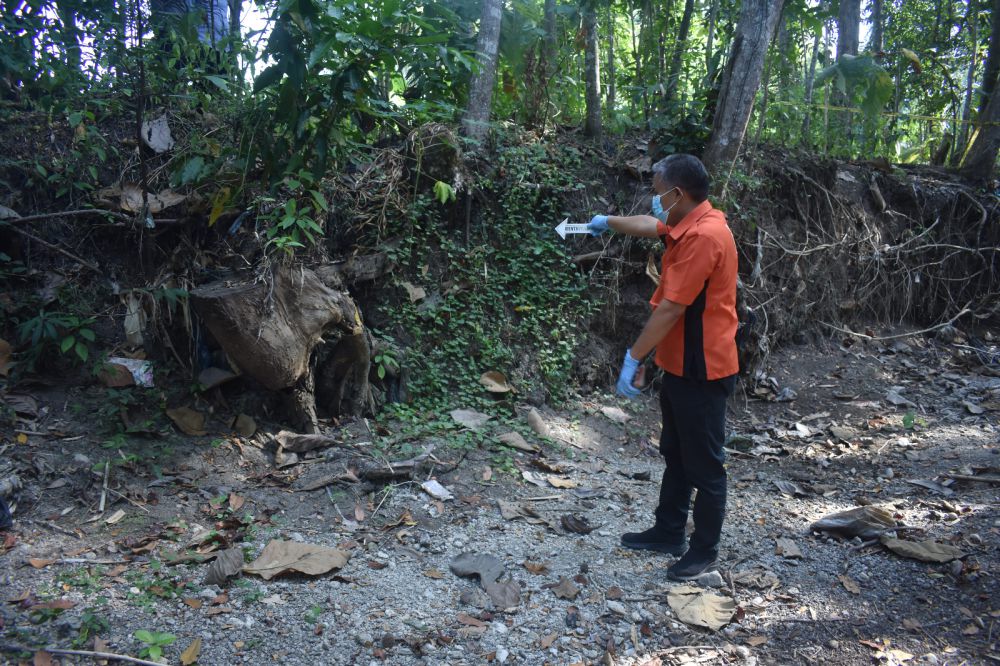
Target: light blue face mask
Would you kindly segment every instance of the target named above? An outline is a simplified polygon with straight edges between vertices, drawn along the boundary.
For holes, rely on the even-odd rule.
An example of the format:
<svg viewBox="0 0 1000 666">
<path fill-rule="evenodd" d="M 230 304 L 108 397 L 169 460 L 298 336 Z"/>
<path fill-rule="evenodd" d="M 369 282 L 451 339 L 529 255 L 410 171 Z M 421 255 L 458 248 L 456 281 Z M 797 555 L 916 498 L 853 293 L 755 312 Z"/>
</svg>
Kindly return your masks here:
<svg viewBox="0 0 1000 666">
<path fill-rule="evenodd" d="M 652 199 L 651 211 L 654 217 L 660 220 L 661 222 L 666 223 L 670 210 L 677 204 L 679 200 L 670 205 L 667 209 L 662 209 L 661 198 L 662 196 L 676 189 L 678 189 L 675 187 L 660 195 L 655 195 Z"/>
</svg>

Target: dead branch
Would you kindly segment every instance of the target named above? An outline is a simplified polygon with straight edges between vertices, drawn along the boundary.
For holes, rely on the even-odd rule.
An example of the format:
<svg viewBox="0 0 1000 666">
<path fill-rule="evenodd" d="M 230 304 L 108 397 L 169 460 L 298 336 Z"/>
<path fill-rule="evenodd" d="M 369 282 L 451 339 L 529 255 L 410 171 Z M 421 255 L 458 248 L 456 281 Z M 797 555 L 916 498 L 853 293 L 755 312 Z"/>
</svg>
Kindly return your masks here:
<svg viewBox="0 0 1000 666">
<path fill-rule="evenodd" d="M 92 215 L 104 215 L 131 222 L 132 218 L 122 213 L 100 209 L 79 209 L 81 210 L 62 211 L 50 213 L 46 213 L 14 218 L 8 218 L 3 221 L 9 224 L 17 224 L 44 220 L 65 217 Z"/>
<path fill-rule="evenodd" d="M 827 327 L 845 334 L 872 341 L 883 341 L 916 336 L 943 328 L 951 325 L 957 320 L 963 316 L 972 312 L 967 306 L 949 320 L 927 328 L 915 331 L 887 336 L 871 336 L 835 326 L 826 322 L 819 322 Z"/>
<path fill-rule="evenodd" d="M 90 657 L 98 659 L 114 660 L 149 666 L 163 666 L 158 662 L 150 661 L 129 656 L 114 653 L 93 651 L 64 649 L 48 647 L 38 649 L 9 644 L 2 646 L 5 651 L 16 652 L 30 652 L 35 653 L 42 651 L 57 655 L 66 655 Z"/>
<path fill-rule="evenodd" d="M 26 231 L 14 227 L 10 227 L 12 231 L 20 235 L 28 238 L 40 244 L 58 252 L 72 259 L 78 263 L 98 273 L 102 273 L 101 269 L 97 266 L 81 258 L 59 246 L 48 242 Z"/>
</svg>

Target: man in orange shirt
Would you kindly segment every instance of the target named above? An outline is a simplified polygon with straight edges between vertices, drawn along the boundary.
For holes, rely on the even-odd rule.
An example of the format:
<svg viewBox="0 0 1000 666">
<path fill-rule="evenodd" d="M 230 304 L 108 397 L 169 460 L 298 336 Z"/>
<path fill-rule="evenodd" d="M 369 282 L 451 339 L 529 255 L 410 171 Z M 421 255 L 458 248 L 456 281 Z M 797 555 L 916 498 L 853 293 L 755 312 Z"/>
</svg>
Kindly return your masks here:
<svg viewBox="0 0 1000 666">
<path fill-rule="evenodd" d="M 642 532 L 623 534 L 622 546 L 682 555 L 666 572 L 672 580 L 691 580 L 715 567 L 725 510 L 727 483 L 724 455 L 726 401 L 734 389 L 738 366 L 735 338 L 737 326 L 736 302 L 737 258 L 736 245 L 723 213 L 713 208 L 707 197 L 710 180 L 703 164 L 693 155 L 675 154 L 662 160 L 653 166 L 653 216 L 595 216 L 588 225 L 594 236 L 609 229 L 635 236 L 660 238 L 664 245 L 660 282 L 650 302 L 654 309 L 638 338 L 629 348 L 616 386 L 618 393 L 633 398 L 640 393 L 632 384 L 640 361 L 656 347 L 655 362 L 664 372 L 660 396 L 663 421 L 660 449 L 666 463 L 653 527 Z M 693 508 L 694 531 L 685 549 L 685 528 L 693 488 L 698 489 Z"/>
</svg>

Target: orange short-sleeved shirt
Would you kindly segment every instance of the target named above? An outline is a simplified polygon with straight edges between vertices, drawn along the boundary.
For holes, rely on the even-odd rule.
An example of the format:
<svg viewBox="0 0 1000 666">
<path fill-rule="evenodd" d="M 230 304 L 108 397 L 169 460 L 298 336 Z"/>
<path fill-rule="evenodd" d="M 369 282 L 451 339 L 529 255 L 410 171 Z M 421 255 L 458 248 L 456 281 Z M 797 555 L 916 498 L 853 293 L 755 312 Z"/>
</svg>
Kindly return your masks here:
<svg viewBox="0 0 1000 666">
<path fill-rule="evenodd" d="M 716 210 L 706 199 L 673 227 L 658 223 L 658 233 L 666 245 L 662 260 L 660 282 L 650 302 L 655 309 L 664 298 L 687 307 L 684 314 L 671 330 L 657 345 L 655 358 L 657 365 L 670 374 L 692 379 L 709 380 L 721 379 L 738 373 L 739 367 L 735 338 L 737 329 L 736 293 L 738 258 L 734 239 L 723 212 Z"/>
</svg>

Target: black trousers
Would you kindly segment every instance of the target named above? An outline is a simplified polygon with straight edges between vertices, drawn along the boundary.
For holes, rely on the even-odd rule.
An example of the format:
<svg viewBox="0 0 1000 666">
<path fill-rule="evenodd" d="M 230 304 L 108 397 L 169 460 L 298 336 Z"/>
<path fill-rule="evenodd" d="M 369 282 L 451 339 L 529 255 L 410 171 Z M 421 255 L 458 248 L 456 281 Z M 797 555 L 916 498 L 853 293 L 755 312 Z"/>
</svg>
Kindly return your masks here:
<svg viewBox="0 0 1000 666">
<path fill-rule="evenodd" d="M 726 503 L 727 481 L 724 452 L 726 401 L 735 389 L 736 376 L 711 381 L 693 380 L 664 373 L 660 396 L 663 422 L 660 449 L 666 464 L 660 489 L 659 503 L 655 512 L 657 527 L 682 542 L 687 520 L 692 490 L 698 490 L 693 509 L 694 530 L 689 547 L 693 552 L 712 557 L 717 556 Z"/>
</svg>

